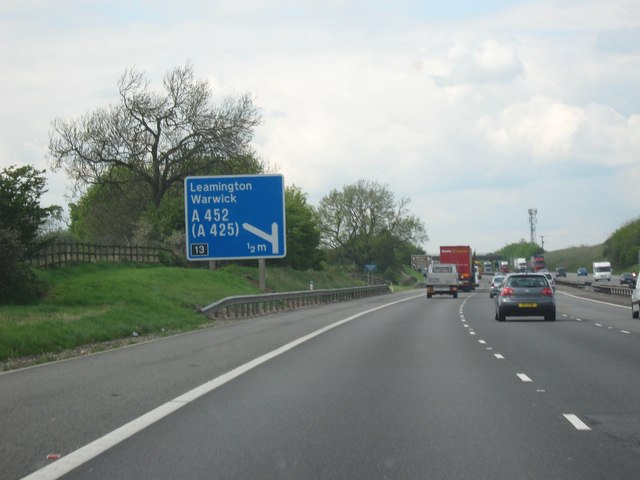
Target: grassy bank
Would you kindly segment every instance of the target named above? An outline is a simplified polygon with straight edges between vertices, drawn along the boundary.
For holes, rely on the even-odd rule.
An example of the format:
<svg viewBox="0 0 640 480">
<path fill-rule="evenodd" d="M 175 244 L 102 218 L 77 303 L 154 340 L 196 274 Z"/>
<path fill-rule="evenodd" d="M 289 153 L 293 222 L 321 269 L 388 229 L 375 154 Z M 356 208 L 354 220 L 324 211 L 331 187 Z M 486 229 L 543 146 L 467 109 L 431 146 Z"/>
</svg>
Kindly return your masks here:
<svg viewBox="0 0 640 480">
<path fill-rule="evenodd" d="M 37 273 L 48 294 L 37 304 L 22 306 L 0 306 L 0 362 L 19 357 L 38 356 L 45 362 L 53 354 L 87 345 L 151 335 L 163 335 L 191 330 L 208 324 L 209 320 L 198 312 L 198 308 L 228 296 L 259 293 L 257 268 L 232 266 L 215 271 L 166 267 L 113 264 L 94 264 L 44 270 Z M 299 272 L 284 268 L 267 268 L 267 288 L 272 291 L 307 290 L 312 280 L 316 289 L 352 286 L 357 282 L 341 271 Z"/>
<path fill-rule="evenodd" d="M 604 244 L 598 244 L 600 245 L 572 247 L 551 252 L 544 253 L 547 266 L 552 270 L 559 266 L 564 266 L 567 271 L 575 273 L 579 267 L 584 267 L 591 272 L 593 262 L 610 260 L 604 254 Z M 614 267 L 614 272 L 619 273 L 626 271 L 638 271 L 639 267 L 636 263 L 635 265 L 630 265 Z"/>
<path fill-rule="evenodd" d="M 563 266 L 567 271 L 575 273 L 579 267 L 586 267 L 590 272 L 592 262 L 605 260 L 603 253 L 603 244 L 598 245 L 571 247 L 565 249 L 548 252 L 544 254 L 547 267 L 552 271 L 558 266 Z"/>
</svg>

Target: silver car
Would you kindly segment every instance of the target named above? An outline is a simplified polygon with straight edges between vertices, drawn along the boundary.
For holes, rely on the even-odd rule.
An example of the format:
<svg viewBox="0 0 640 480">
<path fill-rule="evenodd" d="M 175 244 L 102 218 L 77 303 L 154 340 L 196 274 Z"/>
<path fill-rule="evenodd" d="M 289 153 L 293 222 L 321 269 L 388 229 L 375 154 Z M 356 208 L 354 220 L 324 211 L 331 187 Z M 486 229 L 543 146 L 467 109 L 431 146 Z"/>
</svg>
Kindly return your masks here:
<svg viewBox="0 0 640 480">
<path fill-rule="evenodd" d="M 551 273 L 547 271 L 545 272 L 538 272 L 544 274 L 547 278 L 548 281 L 554 292 L 556 291 L 556 284 L 554 279 Z"/>
<path fill-rule="evenodd" d="M 496 297 L 495 312 L 495 319 L 499 321 L 505 321 L 508 316 L 543 316 L 546 321 L 556 321 L 556 307 L 554 291 L 547 278 L 544 274 L 536 273 L 514 273 L 506 276 L 499 293 Z"/>
<path fill-rule="evenodd" d="M 505 278 L 505 275 L 497 274 L 493 276 L 493 278 L 490 285 L 490 293 L 489 291 L 490 298 L 492 298 L 498 294 L 500 290 L 500 287 Z"/>
</svg>

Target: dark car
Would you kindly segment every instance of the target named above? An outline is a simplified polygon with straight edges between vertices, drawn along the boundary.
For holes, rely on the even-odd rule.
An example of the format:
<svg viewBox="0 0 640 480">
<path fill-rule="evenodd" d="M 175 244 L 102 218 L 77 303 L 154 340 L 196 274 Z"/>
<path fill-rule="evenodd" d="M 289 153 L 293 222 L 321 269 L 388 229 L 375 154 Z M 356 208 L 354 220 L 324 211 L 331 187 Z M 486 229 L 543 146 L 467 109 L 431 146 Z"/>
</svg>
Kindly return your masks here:
<svg viewBox="0 0 640 480">
<path fill-rule="evenodd" d="M 556 321 L 556 307 L 554 291 L 547 278 L 544 274 L 534 273 L 523 273 L 521 274 L 511 274 L 506 277 L 501 286 L 500 293 L 496 296 L 495 313 L 495 319 L 499 321 L 505 321 L 508 316 L 542 316 L 547 321 Z"/>
<path fill-rule="evenodd" d="M 582 267 L 581 267 L 577 269 L 577 276 L 588 276 L 588 272 L 586 268 Z"/>
<path fill-rule="evenodd" d="M 566 272 L 564 268 L 565 267 L 556 267 L 555 274 L 555 276 L 556 278 L 561 277 L 566 277 Z"/>
<path fill-rule="evenodd" d="M 620 285 L 624 284 L 629 285 L 633 289 L 636 285 L 637 278 L 635 274 L 630 272 L 625 272 L 620 274 Z"/>
<path fill-rule="evenodd" d="M 640 283 L 637 283 L 635 288 L 631 295 L 631 310 L 632 318 L 637 319 L 640 317 Z"/>
</svg>

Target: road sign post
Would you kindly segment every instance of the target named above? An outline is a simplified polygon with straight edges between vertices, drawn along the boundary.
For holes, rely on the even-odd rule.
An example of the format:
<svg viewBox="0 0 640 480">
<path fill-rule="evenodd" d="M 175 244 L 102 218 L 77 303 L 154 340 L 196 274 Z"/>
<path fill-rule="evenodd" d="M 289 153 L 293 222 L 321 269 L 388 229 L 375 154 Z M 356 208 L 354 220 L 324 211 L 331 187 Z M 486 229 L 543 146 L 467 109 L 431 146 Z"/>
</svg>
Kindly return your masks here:
<svg viewBox="0 0 640 480">
<path fill-rule="evenodd" d="M 193 261 L 281 258 L 286 255 L 284 187 L 283 175 L 231 175 L 229 176 L 213 176 L 187 177 L 184 182 L 185 190 L 185 207 L 186 249 L 187 259 Z"/>
</svg>

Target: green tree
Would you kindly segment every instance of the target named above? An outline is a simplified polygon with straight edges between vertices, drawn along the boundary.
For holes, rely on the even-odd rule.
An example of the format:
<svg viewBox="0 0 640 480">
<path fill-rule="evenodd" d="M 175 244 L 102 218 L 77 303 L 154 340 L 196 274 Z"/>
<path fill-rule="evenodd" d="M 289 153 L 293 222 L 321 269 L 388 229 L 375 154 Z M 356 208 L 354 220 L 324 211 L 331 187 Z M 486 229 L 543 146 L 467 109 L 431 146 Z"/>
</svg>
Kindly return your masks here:
<svg viewBox="0 0 640 480">
<path fill-rule="evenodd" d="M 293 185 L 285 187 L 285 215 L 287 246 L 287 255 L 282 259 L 274 260 L 275 265 L 287 265 L 299 270 L 314 269 L 319 269 L 324 256 L 319 247 L 320 243 L 320 232 L 317 227 L 316 211 L 307 201 L 307 195 L 298 187 Z"/>
<path fill-rule="evenodd" d="M 81 190 L 89 185 L 118 185 L 124 188 L 131 182 L 146 184 L 149 202 L 158 209 L 166 193 L 190 175 L 204 175 L 215 169 L 221 170 L 230 169 L 239 158 L 254 157 L 250 144 L 254 128 L 260 123 L 260 116 L 248 94 L 235 99 L 227 97 L 220 106 L 213 105 L 211 88 L 208 82 L 195 80 L 192 66 L 188 63 L 183 67 L 177 67 L 167 73 L 163 80 L 164 93 L 158 93 L 150 89 L 150 84 L 143 73 L 133 69 L 127 69 L 119 80 L 118 87 L 120 100 L 118 104 L 96 110 L 79 118 L 66 121 L 58 119 L 53 121 L 49 144 L 49 150 L 54 168 L 63 168 Z"/>
<path fill-rule="evenodd" d="M 0 175 L 0 230 L 14 232 L 15 237 L 23 246 L 25 255 L 30 255 L 38 246 L 37 238 L 39 231 L 48 219 L 52 217 L 59 218 L 62 212 L 61 207 L 57 206 L 40 207 L 41 196 L 45 193 L 46 180 L 44 176 L 45 171 L 39 171 L 31 166 L 16 167 L 12 166 L 1 170 Z"/>
<path fill-rule="evenodd" d="M 541 246 L 535 243 L 527 242 L 522 240 L 517 243 L 508 244 L 498 251 L 498 253 L 501 257 L 506 259 L 517 258 L 525 258 L 529 260 L 531 256 L 542 254 L 544 251 Z"/>
<path fill-rule="evenodd" d="M 44 173 L 30 166 L 17 167 L 12 166 L 1 170 L 0 176 L 0 301 L 4 302 L 24 300 L 33 296 L 35 284 L 29 269 L 24 262 L 41 246 L 37 236 L 41 229 L 50 218 L 60 218 L 62 210 L 59 206 L 40 207 L 41 196 L 46 193 Z"/>
<path fill-rule="evenodd" d="M 87 241 L 102 243 L 131 244 L 141 218 L 148 206 L 148 188 L 146 184 L 139 182 L 125 182 L 124 179 L 129 176 L 127 171 L 120 170 L 121 182 L 104 185 L 90 185 L 76 202 L 70 203 L 70 230 L 77 238 Z"/>
<path fill-rule="evenodd" d="M 405 198 L 397 201 L 387 187 L 371 181 L 360 180 L 354 184 L 343 187 L 343 191 L 333 190 L 321 200 L 318 210 L 318 216 L 322 242 L 325 247 L 331 249 L 336 257 L 351 262 L 360 270 L 367 264 L 372 262 L 377 264 L 390 265 L 397 262 L 395 253 L 398 247 L 407 243 L 420 243 L 427 239 L 425 228 L 420 219 L 409 214 L 407 208 L 409 200 Z"/>
<path fill-rule="evenodd" d="M 604 243 L 603 253 L 609 260 L 612 264 L 614 268 L 628 268 L 638 264 L 638 253 L 640 250 L 640 217 L 626 223 L 615 231 Z"/>
</svg>

